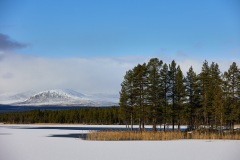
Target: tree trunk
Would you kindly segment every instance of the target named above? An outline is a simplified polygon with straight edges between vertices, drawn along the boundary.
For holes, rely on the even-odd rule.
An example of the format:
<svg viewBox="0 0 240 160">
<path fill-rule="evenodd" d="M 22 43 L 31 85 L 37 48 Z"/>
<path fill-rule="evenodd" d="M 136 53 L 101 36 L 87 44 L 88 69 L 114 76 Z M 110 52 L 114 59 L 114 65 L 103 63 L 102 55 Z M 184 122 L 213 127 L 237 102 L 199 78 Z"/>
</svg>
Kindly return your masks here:
<svg viewBox="0 0 240 160">
<path fill-rule="evenodd" d="M 180 120 L 179 118 L 178 127 L 178 131 L 180 131 Z"/>
<path fill-rule="evenodd" d="M 133 113 L 131 113 L 131 132 L 133 129 Z"/>
<path fill-rule="evenodd" d="M 153 121 L 153 131 L 157 131 L 156 126 L 156 118 L 154 118 Z"/>
<path fill-rule="evenodd" d="M 172 110 L 173 114 L 172 112 L 172 129 L 174 132 L 175 124 L 175 108 L 174 104 L 175 102 L 173 100 L 173 105 Z"/>
<path fill-rule="evenodd" d="M 173 116 L 172 123 L 172 129 L 174 132 L 175 120 Z"/>
<path fill-rule="evenodd" d="M 141 125 L 141 118 L 139 118 L 139 131 L 143 130 L 141 128 L 142 123 Z"/>
<path fill-rule="evenodd" d="M 145 120 L 144 109 L 143 107 L 143 111 L 142 115 L 143 113 L 142 118 L 142 129 L 144 132 L 145 128 Z"/>
</svg>

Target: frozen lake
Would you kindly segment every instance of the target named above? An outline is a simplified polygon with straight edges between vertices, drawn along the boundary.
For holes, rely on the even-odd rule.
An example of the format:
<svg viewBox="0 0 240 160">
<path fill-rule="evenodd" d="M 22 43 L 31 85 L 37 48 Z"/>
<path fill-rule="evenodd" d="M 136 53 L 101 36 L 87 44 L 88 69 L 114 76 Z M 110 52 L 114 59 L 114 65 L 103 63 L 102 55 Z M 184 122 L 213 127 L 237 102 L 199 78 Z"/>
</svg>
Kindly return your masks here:
<svg viewBox="0 0 240 160">
<path fill-rule="evenodd" d="M 81 139 L 90 130 L 97 130 L 113 128 L 123 128 L 126 126 L 109 126 L 103 125 L 99 126 L 87 125 L 8 125 L 0 124 L 0 159 L 3 160 L 78 160 L 145 160 L 157 160 L 161 159 L 168 160 L 233 160 L 240 160 L 240 140 L 183 140 L 161 141 L 89 141 Z"/>
</svg>

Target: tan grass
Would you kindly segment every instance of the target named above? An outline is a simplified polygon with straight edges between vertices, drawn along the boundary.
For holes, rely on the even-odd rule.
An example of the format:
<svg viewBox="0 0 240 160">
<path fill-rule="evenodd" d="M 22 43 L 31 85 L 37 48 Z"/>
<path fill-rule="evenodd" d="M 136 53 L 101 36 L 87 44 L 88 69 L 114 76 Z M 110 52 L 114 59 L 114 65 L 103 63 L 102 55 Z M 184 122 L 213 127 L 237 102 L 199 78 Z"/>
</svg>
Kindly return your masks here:
<svg viewBox="0 0 240 160">
<path fill-rule="evenodd" d="M 240 135 L 239 131 L 238 133 L 231 133 L 233 132 L 225 133 L 209 133 L 205 132 L 205 133 L 198 132 L 194 132 L 194 133 L 191 134 L 193 135 L 188 134 L 187 137 L 187 139 L 224 139 L 228 140 L 226 139 L 233 140 L 240 140 Z"/>
<path fill-rule="evenodd" d="M 124 140 L 161 140 L 178 139 L 184 139 L 184 133 L 182 132 L 161 132 L 143 131 L 144 132 L 136 131 L 100 131 L 98 132 L 91 132 L 87 135 L 87 139 L 90 140 L 111 140 L 115 141 Z"/>
<path fill-rule="evenodd" d="M 223 134 L 215 133 L 206 133 L 208 132 L 203 133 L 199 132 L 191 132 L 171 131 L 159 131 L 155 132 L 151 131 L 105 131 L 97 131 L 99 132 L 92 131 L 87 135 L 87 139 L 90 140 L 116 141 L 127 140 L 168 140 L 187 139 L 231 139 L 240 140 L 240 133 L 221 133 Z"/>
</svg>

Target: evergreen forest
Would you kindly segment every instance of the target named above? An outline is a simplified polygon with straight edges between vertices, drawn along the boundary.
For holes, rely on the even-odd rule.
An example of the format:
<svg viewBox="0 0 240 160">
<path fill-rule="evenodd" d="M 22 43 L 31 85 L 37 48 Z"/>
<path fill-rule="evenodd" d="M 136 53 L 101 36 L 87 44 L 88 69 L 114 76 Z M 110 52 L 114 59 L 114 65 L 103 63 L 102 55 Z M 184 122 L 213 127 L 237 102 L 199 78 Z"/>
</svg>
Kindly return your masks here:
<svg viewBox="0 0 240 160">
<path fill-rule="evenodd" d="M 87 108 L 72 109 L 54 110 L 36 110 L 28 111 L 16 112 L 0 113 L 0 122 L 9 123 L 18 123 L 22 124 L 22 123 L 26 124 L 35 123 L 58 123 L 79 124 L 119 124 L 120 122 L 120 111 L 119 107 L 91 107 Z"/>
<path fill-rule="evenodd" d="M 133 124 L 139 124 L 139 129 L 144 130 L 146 124 L 153 124 L 153 130 L 156 130 L 156 125 L 163 125 L 164 131 L 167 126 L 171 125 L 173 130 L 177 129 L 179 130 L 181 125 L 188 125 L 189 130 L 195 129 L 201 127 L 206 127 L 210 129 L 216 129 L 220 130 L 224 129 L 234 129 L 234 124 L 240 122 L 240 70 L 235 62 L 232 63 L 227 71 L 221 72 L 218 64 L 213 62 L 209 64 L 207 61 L 204 60 L 201 71 L 198 75 L 191 66 L 187 72 L 188 73 L 183 73 L 180 66 L 173 60 L 170 64 L 167 64 L 157 58 L 153 58 L 147 63 L 139 64 L 125 73 L 124 79 L 121 85 L 120 98 L 120 107 L 124 123 L 131 125 L 131 129 Z"/>
</svg>

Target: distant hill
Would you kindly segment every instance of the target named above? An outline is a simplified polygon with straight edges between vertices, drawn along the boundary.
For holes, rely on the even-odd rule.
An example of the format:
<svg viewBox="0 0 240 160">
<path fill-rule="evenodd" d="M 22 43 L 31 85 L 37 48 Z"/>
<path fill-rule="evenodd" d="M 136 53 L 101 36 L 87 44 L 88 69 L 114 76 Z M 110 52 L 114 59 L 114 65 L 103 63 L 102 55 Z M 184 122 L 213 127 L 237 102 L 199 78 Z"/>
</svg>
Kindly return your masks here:
<svg viewBox="0 0 240 160">
<path fill-rule="evenodd" d="M 30 95 L 29 93 L 27 94 L 18 94 L 9 96 L 1 97 L 0 98 L 1 102 L 9 102 L 7 103 L 1 103 L 4 104 L 8 104 L 20 106 L 51 106 L 82 106 L 95 106 L 99 107 L 104 106 L 110 106 L 117 105 L 118 99 L 116 95 L 95 94 L 93 95 L 86 95 L 73 90 L 67 89 L 57 89 L 55 90 L 50 90 L 44 91 Z"/>
</svg>

